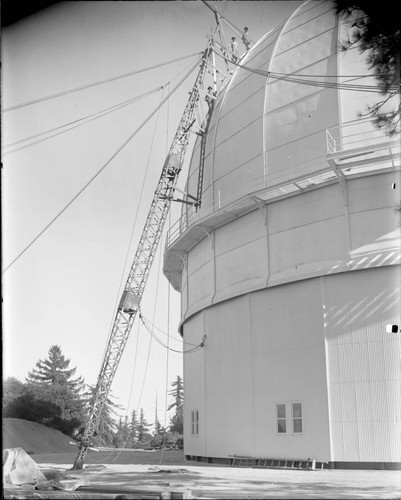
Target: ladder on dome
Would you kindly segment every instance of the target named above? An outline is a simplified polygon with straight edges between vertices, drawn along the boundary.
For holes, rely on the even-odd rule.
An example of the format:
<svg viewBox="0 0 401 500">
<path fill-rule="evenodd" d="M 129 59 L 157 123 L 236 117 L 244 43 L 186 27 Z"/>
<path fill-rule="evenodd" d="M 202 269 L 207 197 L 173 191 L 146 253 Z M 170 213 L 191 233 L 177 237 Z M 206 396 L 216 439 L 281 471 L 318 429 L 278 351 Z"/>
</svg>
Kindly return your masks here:
<svg viewBox="0 0 401 500">
<path fill-rule="evenodd" d="M 211 55 L 212 63 L 210 65 L 213 71 L 213 94 L 209 96 L 208 111 L 206 118 L 206 122 L 200 133 L 201 138 L 200 151 L 200 156 L 198 174 L 197 193 L 196 197 L 197 201 L 194 205 L 197 212 L 201 205 L 203 189 L 204 170 L 206 147 L 206 141 L 210 123 L 214 108 L 217 91 L 217 71 L 214 52 L 214 41 L 213 37 L 208 37 L 212 48 Z M 216 16 L 217 24 L 220 25 Z"/>
<path fill-rule="evenodd" d="M 206 125 L 201 133 L 200 156 L 200 159 L 198 173 L 197 193 L 196 197 L 197 201 L 195 204 L 196 211 L 198 211 L 201 205 L 202 195 L 203 189 L 204 167 L 205 160 L 206 142 L 208 132 L 215 101 L 213 99 L 210 104 L 209 110 L 206 121 Z"/>
</svg>

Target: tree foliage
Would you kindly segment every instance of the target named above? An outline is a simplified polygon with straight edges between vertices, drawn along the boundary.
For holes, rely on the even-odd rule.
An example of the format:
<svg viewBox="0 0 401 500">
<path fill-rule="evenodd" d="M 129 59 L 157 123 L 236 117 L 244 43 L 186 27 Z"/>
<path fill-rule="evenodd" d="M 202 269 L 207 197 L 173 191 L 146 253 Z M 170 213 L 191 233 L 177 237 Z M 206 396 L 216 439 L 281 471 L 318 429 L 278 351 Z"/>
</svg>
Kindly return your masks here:
<svg viewBox="0 0 401 500">
<path fill-rule="evenodd" d="M 137 431 L 137 438 L 139 443 L 145 443 L 146 441 L 150 441 L 151 437 L 149 433 L 150 425 L 145 418 L 144 412 L 142 408 L 141 407 Z"/>
<path fill-rule="evenodd" d="M 6 418 L 17 418 L 36 422 L 59 430 L 68 435 L 72 435 L 81 422 L 76 418 L 63 418 L 61 407 L 52 400 L 52 396 L 47 387 L 33 387 L 22 383 L 22 388 L 21 392 L 15 394 L 15 397 L 9 398 L 8 403 L 4 406 L 3 415 Z"/>
<path fill-rule="evenodd" d="M 125 447 L 128 448 L 133 447 L 131 444 L 130 433 L 131 435 L 130 427 L 128 422 L 128 418 L 126 415 L 124 420 L 120 416 L 116 431 L 114 434 L 113 439 L 113 446 L 117 448 Z"/>
<path fill-rule="evenodd" d="M 3 416 L 7 416 L 10 408 L 14 400 L 23 395 L 26 391 L 25 384 L 14 377 L 8 377 L 3 383 Z"/>
<path fill-rule="evenodd" d="M 34 369 L 28 373 L 24 390 L 24 394 L 20 396 L 10 410 L 14 417 L 37 421 L 58 429 L 67 434 L 72 434 L 82 424 L 84 417 L 84 411 L 81 393 L 84 384 L 82 377 L 73 378 L 77 368 L 69 368 L 70 361 L 64 357 L 59 346 L 50 346 L 47 359 L 37 361 Z M 32 405 L 32 411 L 25 406 Z M 50 411 L 45 411 L 47 406 Z"/>
<path fill-rule="evenodd" d="M 175 412 L 170 421 L 170 431 L 174 433 L 183 434 L 183 409 L 184 393 L 183 382 L 181 377 L 177 375 L 177 377 L 175 381 L 171 383 L 172 388 L 169 393 L 173 398 L 173 402 L 169 405 L 168 410 L 175 408 Z"/>
<path fill-rule="evenodd" d="M 39 399 L 31 393 L 27 392 L 26 393 L 15 398 L 8 406 L 4 416 L 23 419 L 36 422 L 45 425 L 51 425 L 55 419 L 59 420 L 61 417 L 61 411 L 58 405 L 51 402 Z"/>
<path fill-rule="evenodd" d="M 76 368 L 69 368 L 70 361 L 62 354 L 60 346 L 54 345 L 50 347 L 48 354 L 48 358 L 44 360 L 39 360 L 36 364 L 34 369 L 28 373 L 27 382 L 35 384 L 48 384 L 54 386 L 65 386 L 77 393 L 81 392 L 84 385 L 82 377 L 79 377 L 75 379 L 71 378 L 75 375 Z"/>
<path fill-rule="evenodd" d="M 134 446 L 138 439 L 138 429 L 139 423 L 137 415 L 137 412 L 134 410 L 132 410 L 130 424 L 129 422 L 129 427 L 131 443 Z"/>
<path fill-rule="evenodd" d="M 350 46 L 357 44 L 360 52 L 366 54 L 366 61 L 370 69 L 376 77 L 383 99 L 367 109 L 367 115 L 372 117 L 374 125 L 378 128 L 384 128 L 390 137 L 400 132 L 401 106 L 399 97 L 400 89 L 400 75 L 401 71 L 400 58 L 401 26 L 400 17 L 394 8 L 394 3 L 388 0 L 383 2 L 375 2 L 371 0 L 335 0 L 336 12 L 342 13 L 352 29 L 352 38 L 343 44 L 343 49 L 347 50 Z"/>
<path fill-rule="evenodd" d="M 24 383 L 13 377 L 6 379 L 3 385 L 3 417 L 8 418 L 13 417 L 32 421 L 58 429 L 66 434 L 79 438 L 79 434 L 83 434 L 89 413 L 89 408 L 95 392 L 95 386 L 87 386 L 86 392 L 83 391 L 84 383 L 82 377 L 75 377 L 76 368 L 70 368 L 70 360 L 65 358 L 59 346 L 51 346 L 48 352 L 48 358 L 37 362 L 34 369 L 30 371 Z M 178 375 L 169 392 L 173 399 L 167 410 L 175 409 L 168 431 L 161 424 L 158 418 L 156 401 L 155 422 L 153 436 L 150 432 L 150 426 L 141 407 L 139 415 L 134 409 L 129 417 L 116 419 L 117 411 L 123 408 L 116 404 L 111 396 L 107 398 L 103 407 L 98 430 L 91 440 L 95 446 L 108 446 L 132 448 L 166 447 L 173 448 L 182 448 L 183 420 L 183 381 Z"/>
<path fill-rule="evenodd" d="M 162 437 L 166 434 L 166 430 L 161 424 L 158 417 L 158 406 L 157 399 L 156 397 L 155 411 L 155 415 L 154 430 L 153 437 Z M 157 439 L 158 443 L 161 440 Z"/>
<path fill-rule="evenodd" d="M 118 429 L 116 422 L 117 409 L 121 409 L 121 406 L 117 404 L 113 401 L 111 393 L 110 396 L 105 399 L 104 404 L 100 413 L 100 417 L 99 426 L 96 432 L 96 435 L 92 437 L 91 442 L 96 446 L 111 446 L 115 445 L 115 436 Z M 85 410 L 84 424 L 80 431 L 83 432 L 86 423 L 89 415 L 89 408 L 95 394 L 96 387 L 89 384 L 87 392 L 84 393 L 83 400 Z"/>
</svg>

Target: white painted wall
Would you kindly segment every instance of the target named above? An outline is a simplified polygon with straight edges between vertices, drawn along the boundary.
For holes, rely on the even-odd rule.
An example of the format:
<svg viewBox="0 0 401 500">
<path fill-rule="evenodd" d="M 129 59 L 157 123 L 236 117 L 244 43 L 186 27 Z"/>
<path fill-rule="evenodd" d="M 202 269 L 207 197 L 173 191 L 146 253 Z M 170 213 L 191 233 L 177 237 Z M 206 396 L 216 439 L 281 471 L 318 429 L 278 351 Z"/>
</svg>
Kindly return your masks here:
<svg viewBox="0 0 401 500">
<path fill-rule="evenodd" d="M 389 265 L 400 261 L 400 239 L 395 210 L 398 192 L 390 188 L 395 174 L 385 173 L 347 181 L 348 209 L 345 204 L 340 187 L 335 184 L 268 205 L 266 215 L 258 209 L 217 229 L 188 252 L 183 291 L 185 297 L 189 282 L 187 319 L 183 326 L 184 340 L 197 345 L 205 332 L 208 336 L 204 351 L 185 357 L 185 415 L 188 420 L 191 409 L 199 409 L 203 435 L 195 437 L 185 434 L 185 454 L 223 458 L 233 453 L 295 459 L 308 456 L 327 461 L 398 461 L 399 450 L 395 444 L 400 432 L 401 410 L 397 402 L 401 385 L 399 336 L 384 337 L 385 323 L 399 324 L 399 266 Z M 301 401 L 304 406 L 304 435 L 278 435 L 275 431 L 275 403 Z"/>
<path fill-rule="evenodd" d="M 236 454 L 259 457 L 298 459 L 311 457 L 321 461 L 400 461 L 401 406 L 399 392 L 401 387 L 400 336 L 384 332 L 386 323 L 400 323 L 400 277 L 392 266 L 310 279 L 273 287 L 248 294 L 211 306 L 184 324 L 184 341 L 198 344 L 204 332 L 208 336 L 203 351 L 185 357 L 185 454 L 220 458 Z M 303 434 L 277 434 L 275 404 L 284 402 L 303 402 Z M 192 437 L 189 430 L 190 411 L 198 408 L 200 415 L 200 436 Z M 287 428 L 292 423 L 288 415 Z"/>
<path fill-rule="evenodd" d="M 258 209 L 216 229 L 187 253 L 187 264 L 184 268 L 182 311 L 184 318 L 212 304 L 253 290 L 301 279 L 351 270 L 401 263 L 401 235 L 396 208 L 399 204 L 400 192 L 399 172 L 391 172 L 347 180 L 347 206 L 340 187 L 337 183 L 269 204 L 265 211 Z M 393 181 L 397 181 L 396 188 L 392 189 Z"/>
<path fill-rule="evenodd" d="M 328 389 L 330 397 L 330 417 L 332 436 L 332 461 L 387 461 L 401 462 L 401 334 L 386 333 L 385 324 L 400 324 L 400 299 L 401 285 L 399 265 L 386 267 L 335 275 L 322 280 L 323 286 L 322 291 L 325 314 L 325 333 L 327 348 L 328 380 Z"/>
<path fill-rule="evenodd" d="M 399 301 L 401 249 L 400 223 L 395 210 L 400 201 L 400 171 L 377 171 L 363 177 L 347 179 L 344 190 L 337 182 L 265 205 L 224 225 L 203 226 L 210 233 L 199 242 L 189 241 L 182 273 L 182 327 L 185 341 L 198 345 L 205 332 L 208 338 L 202 351 L 184 357 L 185 399 L 185 454 L 222 458 L 234 453 L 264 457 L 345 461 L 400 461 L 401 411 L 400 335 L 385 336 L 385 323 L 400 324 Z M 207 141 L 202 205 L 198 217 L 219 209 L 219 201 L 225 203 L 251 193 L 249 179 L 266 187 L 327 168 L 325 129 L 347 124 L 349 131 L 370 135 L 373 127 L 362 121 L 352 125 L 362 107 L 372 103 L 372 94 L 314 87 L 274 80 L 239 69 L 225 90 L 218 97 Z M 337 42 L 347 35 L 347 27 L 335 17 L 332 2 L 311 0 L 299 8 L 285 26 L 268 34 L 251 50 L 244 62 L 249 66 L 277 72 L 320 75 L 333 82 L 332 74 L 366 73 L 367 69 L 357 51 L 337 53 Z M 304 430 L 303 435 L 276 434 L 275 403 L 303 402 Z M 199 163 L 199 140 L 191 162 L 188 189 L 192 194 L 196 188 Z M 200 411 L 200 436 L 190 435 L 191 410 Z M 351 83 L 374 84 L 368 78 Z M 339 131 L 338 145 L 344 140 Z"/>
<path fill-rule="evenodd" d="M 197 456 L 207 456 L 205 419 L 206 409 L 205 390 L 204 349 L 185 355 L 184 370 L 184 429 L 185 453 Z M 183 345 L 185 350 L 201 343 L 204 332 L 204 314 L 201 313 L 192 317 L 187 323 L 185 328 L 187 331 L 184 341 L 188 343 Z M 191 432 L 191 412 L 196 410 L 199 411 L 200 434 L 194 437 Z"/>
</svg>

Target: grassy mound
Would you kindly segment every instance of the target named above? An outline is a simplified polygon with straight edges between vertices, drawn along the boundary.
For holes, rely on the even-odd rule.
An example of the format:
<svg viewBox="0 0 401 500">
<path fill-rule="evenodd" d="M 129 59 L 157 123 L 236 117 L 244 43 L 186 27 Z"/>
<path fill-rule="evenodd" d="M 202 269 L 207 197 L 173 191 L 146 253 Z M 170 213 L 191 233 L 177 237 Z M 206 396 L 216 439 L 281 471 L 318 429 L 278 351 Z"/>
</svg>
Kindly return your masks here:
<svg viewBox="0 0 401 500">
<path fill-rule="evenodd" d="M 37 423 L 20 419 L 12 418 L 5 418 L 2 423 L 3 443 L 3 449 L 21 447 L 28 453 L 32 454 L 77 452 L 78 448 L 70 444 L 71 438 L 59 431 Z"/>
</svg>

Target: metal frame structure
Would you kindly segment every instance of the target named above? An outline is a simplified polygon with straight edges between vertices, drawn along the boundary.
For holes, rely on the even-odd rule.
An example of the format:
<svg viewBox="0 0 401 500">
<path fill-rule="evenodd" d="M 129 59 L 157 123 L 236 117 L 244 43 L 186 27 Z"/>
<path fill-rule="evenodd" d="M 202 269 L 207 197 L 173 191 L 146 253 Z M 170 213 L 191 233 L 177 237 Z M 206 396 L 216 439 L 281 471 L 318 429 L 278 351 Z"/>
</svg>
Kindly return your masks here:
<svg viewBox="0 0 401 500">
<path fill-rule="evenodd" d="M 140 239 L 118 308 L 103 359 L 94 394 L 90 404 L 89 417 L 81 439 L 79 451 L 72 469 L 82 469 L 87 450 L 90 446 L 90 439 L 95 436 L 101 419 L 102 411 L 110 390 L 111 385 L 137 314 L 151 268 L 158 246 L 176 186 L 179 174 L 182 168 L 187 147 L 190 130 L 196 120 L 196 112 L 200 97 L 200 88 L 202 87 L 207 65 L 212 56 L 213 46 L 213 41 L 209 40 L 208 46 L 204 51 L 199 71 L 165 161 Z"/>
<path fill-rule="evenodd" d="M 198 174 L 197 193 L 197 200 L 195 204 L 196 210 L 200 209 L 203 190 L 203 186 L 204 168 L 206 148 L 206 141 L 210 123 L 215 103 L 215 99 L 217 94 L 217 81 L 215 60 L 214 56 L 214 52 L 212 49 L 211 55 L 213 62 L 213 95 L 209 95 L 209 108 L 204 129 L 200 133 L 201 137 L 200 152 L 200 158 Z M 211 38 L 209 43 L 213 44 L 213 39 Z"/>
</svg>

